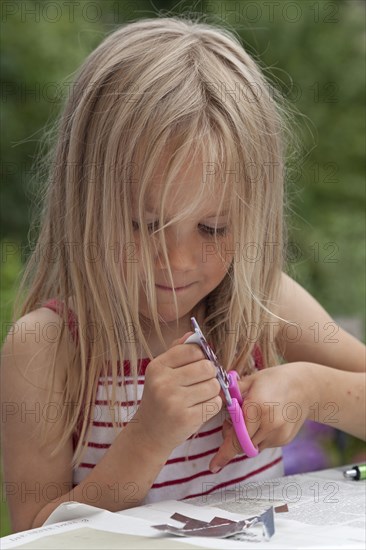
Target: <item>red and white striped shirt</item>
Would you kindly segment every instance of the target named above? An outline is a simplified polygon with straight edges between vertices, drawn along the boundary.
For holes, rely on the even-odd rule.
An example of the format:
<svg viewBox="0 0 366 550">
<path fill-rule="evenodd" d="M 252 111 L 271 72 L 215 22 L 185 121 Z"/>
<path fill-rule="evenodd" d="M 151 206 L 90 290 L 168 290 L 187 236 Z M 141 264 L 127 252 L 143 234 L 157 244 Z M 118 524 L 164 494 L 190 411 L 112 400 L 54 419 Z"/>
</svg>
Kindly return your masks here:
<svg viewBox="0 0 366 550">
<path fill-rule="evenodd" d="M 221 412 L 203 424 L 198 433 L 191 437 L 175 449 L 160 472 L 142 504 L 172 499 L 177 500 L 206 495 L 220 491 L 240 491 L 240 486 L 245 483 L 252 483 L 283 476 L 284 472 L 281 448 L 266 449 L 254 458 L 249 458 L 243 455 L 236 456 L 219 473 L 213 474 L 208 469 L 209 462 L 222 444 L 222 425 L 225 415 Z M 73 482 L 76 486 L 84 479 L 101 459 L 116 437 L 116 433 L 112 425 L 110 413 L 111 405 L 108 399 L 105 382 L 110 386 L 112 382 L 112 377 L 99 377 L 92 425 L 87 446 L 80 464 L 73 472 Z M 144 358 L 139 360 L 139 371 L 137 391 L 137 405 L 134 401 L 135 395 L 133 379 L 130 375 L 129 360 L 124 361 L 125 387 L 122 387 L 122 377 L 117 378 L 116 401 L 112 404 L 119 406 L 119 430 L 130 421 L 137 409 L 143 394 L 145 371 L 150 359 Z M 73 310 L 68 310 L 69 327 L 73 338 L 77 338 L 77 320 Z M 253 361 L 257 369 L 263 368 L 261 352 L 257 346 L 253 353 Z M 43 305 L 59 314 L 62 308 L 62 304 L 53 299 Z"/>
</svg>

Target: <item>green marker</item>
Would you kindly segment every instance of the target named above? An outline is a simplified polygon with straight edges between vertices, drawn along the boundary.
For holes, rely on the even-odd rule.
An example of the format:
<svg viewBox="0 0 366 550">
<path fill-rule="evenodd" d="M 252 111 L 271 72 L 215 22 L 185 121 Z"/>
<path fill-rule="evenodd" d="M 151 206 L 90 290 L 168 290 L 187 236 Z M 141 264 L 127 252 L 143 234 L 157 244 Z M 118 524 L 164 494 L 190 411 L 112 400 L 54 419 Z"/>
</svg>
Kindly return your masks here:
<svg viewBox="0 0 366 550">
<path fill-rule="evenodd" d="M 366 464 L 362 464 L 360 465 L 356 465 L 354 466 L 350 469 L 343 472 L 344 477 L 348 479 L 358 480 L 362 480 L 366 479 Z"/>
</svg>

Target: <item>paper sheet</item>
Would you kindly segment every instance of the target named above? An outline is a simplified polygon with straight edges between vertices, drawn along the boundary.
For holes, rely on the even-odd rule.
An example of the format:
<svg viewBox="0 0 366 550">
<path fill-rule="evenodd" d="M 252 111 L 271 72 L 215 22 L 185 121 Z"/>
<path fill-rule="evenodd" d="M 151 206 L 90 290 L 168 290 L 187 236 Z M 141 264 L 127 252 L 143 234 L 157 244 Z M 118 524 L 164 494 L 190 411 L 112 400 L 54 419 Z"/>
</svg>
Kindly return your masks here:
<svg viewBox="0 0 366 550">
<path fill-rule="evenodd" d="M 345 481 L 341 471 L 328 471 L 302 475 L 290 476 L 256 484 L 250 483 L 235 488 L 234 492 L 217 493 L 209 497 L 187 501 L 164 501 L 115 513 L 78 503 L 64 503 L 53 512 L 43 527 L 4 537 L 1 541 L 1 548 L 53 548 L 84 549 L 102 548 L 157 548 L 185 548 L 238 549 L 255 548 L 267 550 L 321 548 L 336 549 L 340 548 L 357 549 L 365 548 L 366 481 Z M 236 537 L 238 539 L 180 538 L 163 535 L 150 527 L 156 523 L 176 523 L 169 517 L 176 511 L 208 522 L 216 515 L 223 516 L 236 520 L 256 514 L 269 506 L 288 503 L 289 513 L 275 515 L 276 532 L 270 541 L 254 542 L 249 535 Z"/>
<path fill-rule="evenodd" d="M 181 544 L 180 540 L 172 541 L 161 538 L 157 539 L 149 539 L 147 544 L 147 539 L 141 536 L 127 535 L 123 535 L 106 531 L 92 529 L 88 527 L 83 527 L 72 531 L 72 537 L 70 532 L 61 533 L 57 535 L 57 549 L 66 548 L 74 550 L 99 550 L 103 548 L 108 548 L 108 550 L 125 550 L 126 548 L 133 550 L 143 550 L 147 549 L 162 550 L 201 550 L 201 547 L 185 544 Z M 41 539 L 18 546 L 17 548 L 32 550 L 48 550 L 56 548 L 54 536 L 49 535 Z"/>
<path fill-rule="evenodd" d="M 222 492 L 208 497 L 193 499 L 191 503 L 204 506 L 211 505 L 234 513 L 259 513 L 270 506 L 275 506 L 284 502 L 288 504 L 289 511 L 286 515 L 286 519 L 301 521 L 304 525 L 319 526 L 351 525 L 366 530 L 366 521 L 364 513 L 366 502 L 366 486 L 365 481 L 357 482 L 350 480 L 345 480 L 341 470 L 336 476 L 334 470 L 330 470 L 332 477 L 328 479 L 325 473 L 322 477 L 312 474 L 289 476 L 265 482 L 244 485 L 240 488 L 236 488 L 235 494 Z"/>
</svg>

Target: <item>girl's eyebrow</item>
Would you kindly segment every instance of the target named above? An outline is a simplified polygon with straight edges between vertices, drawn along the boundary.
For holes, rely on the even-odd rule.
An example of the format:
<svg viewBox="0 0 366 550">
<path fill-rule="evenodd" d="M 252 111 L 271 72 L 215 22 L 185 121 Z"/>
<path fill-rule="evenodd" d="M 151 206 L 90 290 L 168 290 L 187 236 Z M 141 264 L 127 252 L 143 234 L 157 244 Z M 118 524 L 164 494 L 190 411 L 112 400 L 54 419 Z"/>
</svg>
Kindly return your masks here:
<svg viewBox="0 0 366 550">
<path fill-rule="evenodd" d="M 225 210 L 219 213 L 207 214 L 202 214 L 202 217 L 207 218 L 214 218 L 223 216 L 229 213 L 229 210 Z M 150 209 L 152 207 L 147 206 L 146 214 L 153 214 L 155 213 L 154 210 Z"/>
<path fill-rule="evenodd" d="M 209 220 L 218 218 L 222 218 L 226 216 L 229 212 L 229 210 L 222 210 L 224 211 L 213 214 L 208 214 L 202 213 L 202 215 L 200 217 L 206 220 Z M 148 215 L 155 216 L 157 212 L 154 210 L 146 209 L 146 214 Z"/>
<path fill-rule="evenodd" d="M 226 216 L 230 212 L 230 208 L 228 202 L 229 201 L 223 201 L 222 207 L 225 209 L 219 212 L 214 209 L 208 208 L 203 208 L 203 212 L 200 215 L 201 218 L 210 219 Z M 154 206 L 155 198 L 149 195 L 145 199 L 145 213 L 149 215 L 156 215 L 157 211 Z M 133 202 L 133 206 L 137 207 L 137 204 Z"/>
<path fill-rule="evenodd" d="M 211 214 L 206 216 L 204 216 L 210 218 L 223 216 L 229 213 L 229 210 L 225 210 L 217 214 L 216 213 L 211 215 Z"/>
</svg>

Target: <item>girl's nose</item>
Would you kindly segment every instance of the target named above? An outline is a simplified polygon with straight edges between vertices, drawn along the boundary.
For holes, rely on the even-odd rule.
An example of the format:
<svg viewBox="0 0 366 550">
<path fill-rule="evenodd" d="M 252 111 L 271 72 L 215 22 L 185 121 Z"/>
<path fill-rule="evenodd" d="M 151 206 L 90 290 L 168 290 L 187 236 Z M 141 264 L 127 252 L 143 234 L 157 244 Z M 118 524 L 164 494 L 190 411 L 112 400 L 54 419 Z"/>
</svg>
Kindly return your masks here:
<svg viewBox="0 0 366 550">
<path fill-rule="evenodd" d="M 194 270 L 197 266 L 197 254 L 199 254 L 193 238 L 189 236 L 180 236 L 179 238 L 172 236 L 171 237 L 165 236 L 166 240 L 167 254 L 168 256 L 170 269 L 175 272 Z M 164 268 L 166 263 L 162 249 L 159 248 L 157 255 L 157 263 L 159 264 L 159 268 Z"/>
</svg>

